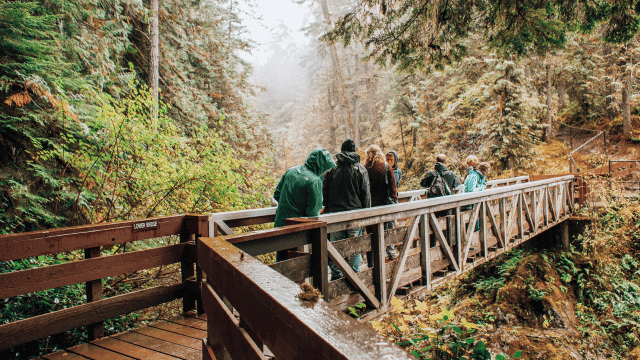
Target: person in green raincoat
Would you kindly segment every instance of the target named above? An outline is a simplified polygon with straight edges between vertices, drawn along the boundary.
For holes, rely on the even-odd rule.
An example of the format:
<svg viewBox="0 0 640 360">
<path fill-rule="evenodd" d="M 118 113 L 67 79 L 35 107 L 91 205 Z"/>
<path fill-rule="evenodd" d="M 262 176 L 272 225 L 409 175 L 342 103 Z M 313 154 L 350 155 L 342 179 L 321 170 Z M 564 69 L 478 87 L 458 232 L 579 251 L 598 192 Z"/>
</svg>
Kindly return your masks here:
<svg viewBox="0 0 640 360">
<path fill-rule="evenodd" d="M 308 217 L 317 216 L 322 208 L 323 203 L 322 188 L 323 183 L 322 176 L 326 171 L 336 166 L 331 154 L 325 148 L 317 148 L 312 151 L 303 165 L 290 168 L 282 177 L 275 190 L 273 197 L 278 203 L 274 227 L 286 226 L 285 219 L 299 217 Z M 276 261 L 281 261 L 286 259 L 286 250 L 277 252 Z"/>
</svg>

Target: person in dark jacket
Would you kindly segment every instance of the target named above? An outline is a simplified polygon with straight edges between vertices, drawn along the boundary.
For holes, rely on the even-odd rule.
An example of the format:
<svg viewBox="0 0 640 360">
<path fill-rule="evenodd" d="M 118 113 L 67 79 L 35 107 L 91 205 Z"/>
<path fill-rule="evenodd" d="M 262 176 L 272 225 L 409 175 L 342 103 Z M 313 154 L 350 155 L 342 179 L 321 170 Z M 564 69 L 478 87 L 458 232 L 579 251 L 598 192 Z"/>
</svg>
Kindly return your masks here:
<svg viewBox="0 0 640 360">
<path fill-rule="evenodd" d="M 388 205 L 389 203 L 387 199 L 392 198 L 393 202 L 397 202 L 397 190 L 395 176 L 392 168 L 386 163 L 385 158 L 380 148 L 375 145 L 370 145 L 366 151 L 366 156 L 364 166 L 366 169 L 369 177 L 371 196 L 371 206 L 377 206 Z"/>
<path fill-rule="evenodd" d="M 398 167 L 398 155 L 396 151 L 394 150 L 390 150 L 392 151 L 387 152 L 385 156 L 386 156 L 386 160 L 389 165 L 393 170 L 394 175 L 396 182 L 396 187 L 399 189 L 401 181 L 402 176 L 402 172 Z"/>
<path fill-rule="evenodd" d="M 446 167 L 446 155 L 440 153 L 436 158 L 436 164 L 434 165 L 434 169 L 430 170 L 421 181 L 420 185 L 425 188 L 429 189 L 438 176 L 441 176 L 446 186 L 444 196 L 454 194 L 454 189 L 461 185 L 460 178 Z M 450 214 L 450 210 L 445 210 L 434 214 L 439 217 Z"/>
<path fill-rule="evenodd" d="M 341 148 L 341 152 L 336 155 L 337 162 L 337 166 L 325 174 L 323 184 L 323 201 L 325 214 L 367 208 L 371 206 L 370 187 L 368 175 L 366 170 L 360 163 L 360 157 L 355 151 L 356 148 L 354 140 L 348 139 L 343 142 Z M 336 241 L 348 238 L 362 235 L 362 228 L 356 228 L 335 232 L 330 234 L 330 241 Z M 355 272 L 359 272 L 362 254 L 352 255 L 349 259 L 349 264 Z M 330 262 L 331 276 L 333 280 L 343 277 L 341 272 L 336 265 Z"/>
<path fill-rule="evenodd" d="M 454 192 L 452 191 L 461 184 L 459 177 L 447 168 L 446 163 L 446 155 L 442 154 L 438 154 L 436 158 L 436 164 L 434 165 L 434 169 L 430 170 L 421 181 L 420 185 L 428 189 L 439 174 L 442 177 L 447 185 L 449 191 L 446 195 L 450 195 Z"/>
<path fill-rule="evenodd" d="M 316 148 L 310 154 L 303 165 L 290 168 L 282 177 L 275 190 L 273 197 L 278 203 L 276 213 L 274 227 L 286 226 L 285 219 L 297 217 L 317 216 L 322 208 L 323 203 L 322 182 L 321 176 L 328 170 L 334 168 L 336 165 L 331 155 L 326 149 L 320 148 Z M 276 253 L 277 261 L 281 261 L 286 259 L 286 250 Z"/>
<path fill-rule="evenodd" d="M 391 166 L 385 160 L 382 150 L 377 145 L 370 145 L 366 151 L 366 156 L 364 166 L 367 170 L 371 188 L 371 206 L 378 206 L 389 205 L 397 202 L 397 191 L 395 174 Z M 391 259 L 395 259 L 396 255 L 394 245 L 388 245 L 386 249 L 387 256 Z M 388 222 L 384 224 L 385 229 L 390 229 L 395 226 L 394 222 Z M 373 265 L 371 256 L 368 254 L 369 266 Z"/>
</svg>

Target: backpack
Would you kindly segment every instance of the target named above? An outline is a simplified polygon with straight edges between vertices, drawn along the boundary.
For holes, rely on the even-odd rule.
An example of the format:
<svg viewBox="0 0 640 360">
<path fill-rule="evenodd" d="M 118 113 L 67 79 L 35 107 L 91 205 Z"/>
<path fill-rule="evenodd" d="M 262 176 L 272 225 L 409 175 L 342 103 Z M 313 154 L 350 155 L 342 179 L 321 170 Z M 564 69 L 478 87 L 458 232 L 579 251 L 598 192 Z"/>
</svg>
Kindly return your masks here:
<svg viewBox="0 0 640 360">
<path fill-rule="evenodd" d="M 452 194 L 450 189 L 444 178 L 440 172 L 436 170 L 432 170 L 435 172 L 435 177 L 427 191 L 427 198 L 434 198 Z"/>
</svg>

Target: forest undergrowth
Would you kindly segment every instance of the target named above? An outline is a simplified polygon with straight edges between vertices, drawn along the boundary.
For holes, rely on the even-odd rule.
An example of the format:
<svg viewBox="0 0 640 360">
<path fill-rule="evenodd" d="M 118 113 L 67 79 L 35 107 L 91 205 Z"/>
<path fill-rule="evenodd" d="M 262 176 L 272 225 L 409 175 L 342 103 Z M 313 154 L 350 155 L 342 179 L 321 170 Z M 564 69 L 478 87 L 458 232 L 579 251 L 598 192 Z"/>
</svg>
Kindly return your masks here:
<svg viewBox="0 0 640 360">
<path fill-rule="evenodd" d="M 640 354 L 640 202 L 634 200 L 608 198 L 604 206 L 596 210 L 585 207 L 578 210 L 578 215 L 588 215 L 593 219 L 583 232 L 573 235 L 570 251 L 564 251 L 557 247 L 559 240 L 553 232 L 545 233 L 530 247 L 520 247 L 502 255 L 490 263 L 482 265 L 449 285 L 420 299 L 406 302 L 394 300 L 395 309 L 389 314 L 369 324 L 380 333 L 424 359 L 456 359 L 463 355 L 470 359 L 489 359 L 486 354 L 475 350 L 479 346 L 499 359 L 521 354 L 523 359 L 637 359 Z"/>
</svg>

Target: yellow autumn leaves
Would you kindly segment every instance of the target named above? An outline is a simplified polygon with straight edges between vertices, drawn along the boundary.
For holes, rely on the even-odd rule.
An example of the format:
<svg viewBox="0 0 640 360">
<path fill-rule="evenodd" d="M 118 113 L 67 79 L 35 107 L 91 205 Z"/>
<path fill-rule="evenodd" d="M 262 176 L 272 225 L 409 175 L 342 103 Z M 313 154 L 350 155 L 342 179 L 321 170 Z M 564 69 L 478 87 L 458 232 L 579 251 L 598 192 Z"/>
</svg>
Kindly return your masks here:
<svg viewBox="0 0 640 360">
<path fill-rule="evenodd" d="M 435 308 L 420 300 L 411 300 L 406 302 L 393 296 L 390 302 L 392 308 L 386 316 L 378 321 L 371 321 L 370 325 L 379 333 L 388 337 L 392 341 L 402 346 L 409 346 L 414 355 L 423 354 L 433 348 L 449 351 L 448 331 L 455 331 L 459 337 L 467 336 L 482 327 L 463 318 L 456 319 L 454 312 L 443 307 Z M 468 338 L 467 343 L 476 342 Z"/>
<path fill-rule="evenodd" d="M 454 323 L 455 314 L 451 310 L 441 307 L 439 313 L 431 314 L 432 308 L 424 302 L 416 299 L 411 301 L 406 302 L 395 297 L 393 297 L 390 302 L 392 308 L 387 316 L 380 321 L 373 321 L 369 324 L 380 333 L 387 336 L 386 332 L 399 331 L 403 334 L 410 332 L 412 328 L 416 331 L 426 332 L 427 337 L 430 333 L 434 333 L 437 331 L 428 325 L 440 322 Z M 481 326 L 470 322 L 463 318 L 458 321 L 459 325 L 467 329 L 472 329 L 476 330 L 481 328 Z M 396 331 L 395 327 L 400 329 Z"/>
</svg>

